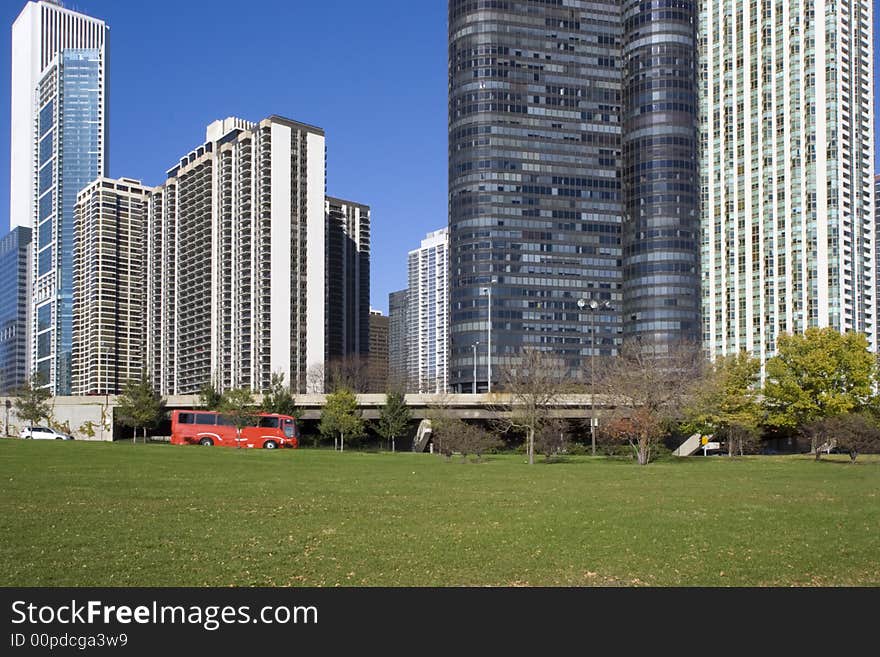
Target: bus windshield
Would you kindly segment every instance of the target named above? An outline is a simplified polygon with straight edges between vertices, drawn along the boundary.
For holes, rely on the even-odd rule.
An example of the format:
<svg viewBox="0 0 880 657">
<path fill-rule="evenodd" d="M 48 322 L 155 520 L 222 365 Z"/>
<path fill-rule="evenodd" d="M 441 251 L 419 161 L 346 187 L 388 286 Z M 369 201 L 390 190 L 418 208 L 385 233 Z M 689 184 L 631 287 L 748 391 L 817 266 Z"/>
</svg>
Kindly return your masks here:
<svg viewBox="0 0 880 657">
<path fill-rule="evenodd" d="M 285 437 L 290 438 L 295 437 L 295 424 L 294 420 L 288 419 L 283 419 L 283 429 Z"/>
</svg>

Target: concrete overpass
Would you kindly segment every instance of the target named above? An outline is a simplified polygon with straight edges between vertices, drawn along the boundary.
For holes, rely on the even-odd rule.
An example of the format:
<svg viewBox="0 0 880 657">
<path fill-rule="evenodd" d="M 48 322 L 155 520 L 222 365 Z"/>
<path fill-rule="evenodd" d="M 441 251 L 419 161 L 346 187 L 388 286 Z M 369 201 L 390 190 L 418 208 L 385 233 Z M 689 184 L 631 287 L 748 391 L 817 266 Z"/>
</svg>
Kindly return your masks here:
<svg viewBox="0 0 880 657">
<path fill-rule="evenodd" d="M 52 413 L 50 424 L 66 429 L 78 439 L 100 440 L 109 441 L 114 439 L 114 413 L 118 399 L 112 395 L 95 396 L 59 396 L 51 399 Z M 440 411 L 461 419 L 488 420 L 510 414 L 509 408 L 513 401 L 512 396 L 505 393 L 485 394 L 405 394 L 405 403 L 411 409 L 413 420 L 421 420 Z M 566 394 L 558 397 L 548 414 L 556 417 L 572 419 L 585 419 L 591 416 L 592 395 Z M 318 420 L 327 395 L 320 394 L 294 395 L 295 405 L 303 411 L 302 420 Z M 365 419 L 377 419 L 386 398 L 384 394 L 359 394 L 356 399 Z M 15 416 L 12 397 L 0 397 L 0 404 L 6 407 L 6 416 L 2 417 L 7 435 L 18 435 L 24 423 Z M 173 395 L 166 397 L 166 406 L 168 410 L 198 408 L 198 395 Z M 601 410 L 611 408 L 611 404 L 599 396 L 596 403 Z M 256 403 L 261 401 L 262 395 L 255 395 Z"/>
</svg>

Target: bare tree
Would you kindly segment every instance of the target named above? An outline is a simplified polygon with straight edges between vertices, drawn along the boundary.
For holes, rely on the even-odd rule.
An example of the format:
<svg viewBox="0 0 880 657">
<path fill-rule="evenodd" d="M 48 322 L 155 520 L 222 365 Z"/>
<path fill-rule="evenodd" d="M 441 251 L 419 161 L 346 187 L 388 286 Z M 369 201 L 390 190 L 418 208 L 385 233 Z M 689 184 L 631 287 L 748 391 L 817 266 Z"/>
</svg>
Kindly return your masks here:
<svg viewBox="0 0 880 657">
<path fill-rule="evenodd" d="M 327 393 L 332 393 L 343 389 L 348 390 L 357 394 L 370 392 L 371 383 L 371 368 L 369 358 L 358 354 L 353 354 L 348 356 L 332 359 L 320 365 L 316 364 L 310 367 L 306 376 L 309 391 L 323 391 Z"/>
<path fill-rule="evenodd" d="M 607 413 L 606 426 L 603 432 L 607 437 L 628 442 L 632 447 L 640 465 L 647 465 L 654 455 L 665 428 L 670 422 L 678 420 L 701 379 L 705 362 L 699 345 L 687 344 L 669 345 L 634 339 L 623 344 L 617 356 L 603 359 L 601 367 L 596 373 L 596 389 L 613 409 Z"/>
<path fill-rule="evenodd" d="M 558 403 L 560 395 L 567 389 L 566 372 L 563 361 L 550 352 L 533 348 L 523 349 L 517 362 L 503 367 L 501 375 L 501 393 L 507 395 L 507 401 L 499 394 L 498 403 L 492 404 L 498 416 L 498 422 L 503 431 L 521 431 L 525 434 L 528 459 L 529 464 L 534 464 L 535 440 L 536 435 L 550 418 L 551 409 Z"/>
<path fill-rule="evenodd" d="M 560 418 L 550 418 L 544 422 L 536 434 L 535 439 L 535 446 L 536 450 L 543 454 L 549 463 L 554 456 L 563 452 L 566 446 L 566 434 L 568 427 L 567 423 Z"/>
</svg>

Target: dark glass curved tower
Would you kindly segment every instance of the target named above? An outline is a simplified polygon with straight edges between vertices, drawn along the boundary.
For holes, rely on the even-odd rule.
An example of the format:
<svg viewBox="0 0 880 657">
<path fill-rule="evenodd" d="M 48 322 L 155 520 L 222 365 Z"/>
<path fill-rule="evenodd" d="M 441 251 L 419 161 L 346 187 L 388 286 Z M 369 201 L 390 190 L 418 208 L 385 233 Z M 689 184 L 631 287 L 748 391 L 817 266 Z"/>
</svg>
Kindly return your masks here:
<svg viewBox="0 0 880 657">
<path fill-rule="evenodd" d="M 696 6 L 693 0 L 623 0 L 623 14 L 623 187 L 626 205 L 623 225 L 624 267 L 624 339 L 637 336 L 666 343 L 695 342 L 700 339 L 699 216 L 699 189 L 697 159 L 698 104 L 697 97 Z"/>
<path fill-rule="evenodd" d="M 497 384 L 504 366 L 515 363 L 524 346 L 552 349 L 574 373 L 581 371 L 583 359 L 612 352 L 619 337 L 622 300 L 621 258 L 620 121 L 621 76 L 620 43 L 622 28 L 619 2 L 520 0 L 449 0 L 449 97 L 450 385 L 453 391 L 471 392 L 476 360 L 478 390 L 485 390 L 488 377 L 489 295 L 480 293 L 494 280 L 491 300 L 492 380 Z M 581 298 L 610 302 L 614 309 L 585 313 L 576 303 Z"/>
</svg>

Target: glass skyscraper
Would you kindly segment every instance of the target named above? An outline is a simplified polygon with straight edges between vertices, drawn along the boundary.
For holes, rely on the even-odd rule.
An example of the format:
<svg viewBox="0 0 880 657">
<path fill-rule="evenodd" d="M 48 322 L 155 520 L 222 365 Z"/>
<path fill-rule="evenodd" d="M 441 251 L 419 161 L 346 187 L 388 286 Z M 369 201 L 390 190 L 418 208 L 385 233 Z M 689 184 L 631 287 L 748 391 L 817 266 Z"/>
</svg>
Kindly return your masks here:
<svg viewBox="0 0 880 657">
<path fill-rule="evenodd" d="M 502 3 L 483 0 L 449 0 L 449 162 L 451 387 L 464 393 L 473 390 L 472 344 L 492 342 L 492 355 L 478 357 L 477 389 L 486 390 L 490 356 L 494 381 L 525 346 L 549 350 L 564 358 L 569 377 L 581 377 L 587 360 L 613 354 L 624 339 L 636 337 L 666 344 L 695 343 L 700 339 L 698 172 L 697 168 L 696 7 L 690 0 L 604 2 L 517 0 Z"/>
<path fill-rule="evenodd" d="M 37 90 L 38 114 L 38 142 L 35 258 L 34 299 L 37 322 L 36 339 L 36 370 L 53 388 L 56 394 L 71 394 L 70 363 L 72 346 L 74 211 L 78 192 L 102 174 L 104 167 L 103 119 L 104 113 L 103 63 L 101 51 L 94 49 L 68 49 L 63 51 L 41 80 Z"/>
<path fill-rule="evenodd" d="M 653 1 L 627 0 L 623 3 L 624 36 L 623 41 L 623 182 L 625 209 L 623 225 L 624 265 L 624 335 L 667 345 L 685 344 L 696 345 L 700 339 L 700 283 L 698 267 L 699 213 L 697 147 L 697 100 L 695 3 L 690 0 Z"/>
<path fill-rule="evenodd" d="M 43 376 L 55 394 L 69 394 L 72 335 L 72 258 L 74 231 L 74 207 L 79 190 L 105 173 L 107 165 L 107 27 L 103 21 L 62 7 L 58 3 L 43 0 L 27 3 L 12 26 L 10 223 L 14 226 L 33 227 L 32 323 L 31 366 Z"/>
<path fill-rule="evenodd" d="M 621 43 L 623 28 L 619 3 L 578 1 L 554 4 L 529 0 L 505 2 L 449 0 L 449 114 L 450 384 L 453 391 L 470 392 L 473 386 L 473 343 L 488 346 L 491 331 L 492 354 L 478 354 L 477 389 L 486 390 L 490 357 L 495 381 L 505 366 L 514 363 L 523 347 L 550 349 L 562 356 L 573 377 L 590 354 L 611 354 L 620 339 L 623 284 L 622 253 L 621 124 L 622 76 Z M 609 302 L 613 309 L 587 317 L 576 303 L 583 298 Z"/>
<path fill-rule="evenodd" d="M 28 319 L 30 302 L 28 281 L 30 276 L 31 230 L 25 227 L 16 227 L 0 241 L 0 298 L 3 302 L 0 306 L 0 394 L 8 394 L 26 381 L 28 374 Z"/>
</svg>

